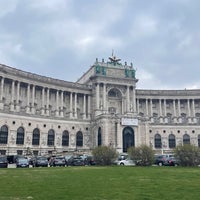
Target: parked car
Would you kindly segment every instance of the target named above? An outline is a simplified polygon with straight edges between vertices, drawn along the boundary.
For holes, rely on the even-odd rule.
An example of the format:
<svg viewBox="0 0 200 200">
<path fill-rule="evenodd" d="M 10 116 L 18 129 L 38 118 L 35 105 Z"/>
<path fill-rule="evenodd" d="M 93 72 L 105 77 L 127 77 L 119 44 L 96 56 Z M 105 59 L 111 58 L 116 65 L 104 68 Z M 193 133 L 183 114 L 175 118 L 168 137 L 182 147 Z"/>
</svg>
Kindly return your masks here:
<svg viewBox="0 0 200 200">
<path fill-rule="evenodd" d="M 79 156 L 72 156 L 68 161 L 68 165 L 73 166 L 84 166 L 85 164 L 83 159 Z"/>
<path fill-rule="evenodd" d="M 49 163 L 50 167 L 60 166 L 64 166 L 62 167 L 66 166 L 66 164 L 65 157 L 63 156 L 55 156 L 57 157 L 53 157 L 49 159 Z"/>
<path fill-rule="evenodd" d="M 37 157 L 36 157 L 34 162 L 33 165 L 35 167 L 48 167 L 48 161 L 47 157 L 43 156 L 39 156 Z"/>
<path fill-rule="evenodd" d="M 178 166 L 179 164 L 178 160 L 177 159 L 173 157 L 169 157 L 169 159 L 168 157 L 164 163 L 165 166 Z"/>
<path fill-rule="evenodd" d="M 168 157 L 169 156 L 163 155 L 156 155 L 154 158 L 154 164 L 156 165 L 163 166 L 166 161 Z"/>
<path fill-rule="evenodd" d="M 123 166 L 121 165 L 125 166 L 123 165 L 128 166 L 135 166 L 136 164 L 134 163 L 136 162 L 128 158 L 124 159 L 126 160 L 119 160 L 117 163 L 117 165 L 120 165 Z"/>
<path fill-rule="evenodd" d="M 7 158 L 9 164 L 11 164 L 15 163 L 15 159 L 16 159 L 14 155 L 8 155 Z"/>
<path fill-rule="evenodd" d="M 0 168 L 7 168 L 8 167 L 8 163 L 7 156 L 0 156 Z"/>
<path fill-rule="evenodd" d="M 92 155 L 85 155 L 87 154 L 79 156 L 84 160 L 84 165 L 96 165 L 96 163 Z"/>
<path fill-rule="evenodd" d="M 29 168 L 29 160 L 26 158 L 18 158 L 16 161 L 16 167 L 19 168 Z"/>
<path fill-rule="evenodd" d="M 124 160 L 128 158 L 128 154 L 126 153 L 122 153 L 120 154 L 119 155 L 118 160 Z"/>
</svg>

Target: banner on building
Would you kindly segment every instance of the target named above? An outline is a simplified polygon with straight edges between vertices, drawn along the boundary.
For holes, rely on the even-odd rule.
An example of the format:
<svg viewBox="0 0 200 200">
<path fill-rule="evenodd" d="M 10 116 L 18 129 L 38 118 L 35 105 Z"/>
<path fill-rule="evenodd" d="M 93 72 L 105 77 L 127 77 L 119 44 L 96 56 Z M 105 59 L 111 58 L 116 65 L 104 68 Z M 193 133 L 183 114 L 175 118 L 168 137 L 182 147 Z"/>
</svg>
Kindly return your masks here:
<svg viewBox="0 0 200 200">
<path fill-rule="evenodd" d="M 134 118 L 122 118 L 121 121 L 122 126 L 123 125 L 130 126 L 138 126 L 138 119 Z"/>
</svg>

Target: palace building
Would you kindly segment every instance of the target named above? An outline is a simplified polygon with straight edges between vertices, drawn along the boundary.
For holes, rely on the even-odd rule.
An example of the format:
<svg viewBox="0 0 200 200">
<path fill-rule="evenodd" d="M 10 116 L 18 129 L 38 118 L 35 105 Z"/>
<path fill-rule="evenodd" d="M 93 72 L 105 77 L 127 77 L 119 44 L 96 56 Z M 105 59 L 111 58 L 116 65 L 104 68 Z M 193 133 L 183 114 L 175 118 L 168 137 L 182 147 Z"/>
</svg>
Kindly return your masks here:
<svg viewBox="0 0 200 200">
<path fill-rule="evenodd" d="M 4 65 L 0 65 L 0 154 L 13 155 L 29 154 L 42 155 L 47 154 L 69 152 L 89 152 L 94 148 L 101 145 L 109 145 L 116 149 L 119 153 L 126 152 L 129 147 L 144 144 L 151 146 L 158 153 L 170 153 L 177 145 L 190 143 L 200 147 L 200 90 L 145 90 L 137 89 L 137 83 L 136 72 L 132 64 L 121 64 L 119 59 L 112 55 L 107 62 L 96 60 L 86 73 L 76 82 L 70 82 L 47 77 L 23 71 Z"/>
</svg>

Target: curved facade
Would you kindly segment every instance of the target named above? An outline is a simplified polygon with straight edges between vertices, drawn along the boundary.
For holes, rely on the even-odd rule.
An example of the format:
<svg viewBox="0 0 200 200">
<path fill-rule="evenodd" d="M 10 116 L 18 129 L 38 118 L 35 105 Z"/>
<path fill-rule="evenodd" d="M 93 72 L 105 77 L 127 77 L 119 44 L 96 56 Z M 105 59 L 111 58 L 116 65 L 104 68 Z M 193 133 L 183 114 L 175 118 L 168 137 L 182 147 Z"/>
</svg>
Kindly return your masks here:
<svg viewBox="0 0 200 200">
<path fill-rule="evenodd" d="M 132 65 L 122 65 L 116 57 L 111 57 L 109 61 L 107 62 L 97 60 L 81 78 L 76 82 L 69 82 L 55 79 L 34 74 L 15 69 L 4 65 L 0 65 L 0 153 L 9 155 L 24 154 L 48 154 L 75 151 L 88 152 L 95 147 L 101 145 L 110 145 L 117 149 L 118 152 L 126 152 L 130 146 L 138 146 L 142 144 L 150 145 L 159 153 L 165 153 L 169 152 L 179 144 L 188 143 L 194 144 L 200 147 L 200 90 L 140 90 L 136 89 L 137 80 L 135 76 L 135 71 Z"/>
</svg>

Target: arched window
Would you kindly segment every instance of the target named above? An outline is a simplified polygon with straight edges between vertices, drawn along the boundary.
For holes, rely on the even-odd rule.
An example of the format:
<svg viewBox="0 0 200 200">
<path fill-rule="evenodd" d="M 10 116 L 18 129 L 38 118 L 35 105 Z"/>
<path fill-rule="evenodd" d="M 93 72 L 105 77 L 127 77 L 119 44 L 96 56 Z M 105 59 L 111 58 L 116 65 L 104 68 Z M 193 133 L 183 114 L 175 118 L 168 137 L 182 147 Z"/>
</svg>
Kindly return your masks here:
<svg viewBox="0 0 200 200">
<path fill-rule="evenodd" d="M 161 138 L 160 134 L 156 134 L 154 139 L 155 141 L 154 142 L 155 148 L 161 148 L 162 147 Z"/>
<path fill-rule="evenodd" d="M 80 146 L 78 147 L 83 146 L 83 135 L 81 131 L 79 131 L 78 133 L 77 131 L 76 140 L 76 146 Z"/>
<path fill-rule="evenodd" d="M 108 96 L 112 98 L 121 98 L 121 93 L 118 89 L 114 88 L 112 89 L 108 92 Z"/>
<path fill-rule="evenodd" d="M 183 144 L 190 144 L 190 136 L 188 134 L 184 134 L 183 137 Z"/>
<path fill-rule="evenodd" d="M 200 133 L 198 136 L 198 147 L 200 147 Z"/>
<path fill-rule="evenodd" d="M 8 138 L 8 129 L 6 125 L 3 125 L 0 130 L 0 144 L 7 144 Z"/>
<path fill-rule="evenodd" d="M 25 128 L 21 127 L 17 129 L 17 133 L 16 144 L 20 144 L 20 145 L 24 144 L 24 129 Z"/>
<path fill-rule="evenodd" d="M 176 140 L 174 135 L 172 134 L 170 134 L 168 138 L 169 148 L 175 148 L 176 146 Z"/>
<path fill-rule="evenodd" d="M 52 146 L 54 145 L 55 135 L 53 128 L 52 130 L 51 128 L 48 132 L 48 134 L 47 145 Z"/>
<path fill-rule="evenodd" d="M 69 146 L 69 132 L 68 131 L 64 131 L 62 135 L 62 146 Z"/>
<path fill-rule="evenodd" d="M 39 145 L 40 141 L 40 132 L 38 128 L 35 128 L 33 131 L 32 141 L 32 145 Z"/>
<path fill-rule="evenodd" d="M 102 140 L 101 127 L 99 127 L 98 130 L 98 146 L 101 146 L 102 144 Z"/>
</svg>

